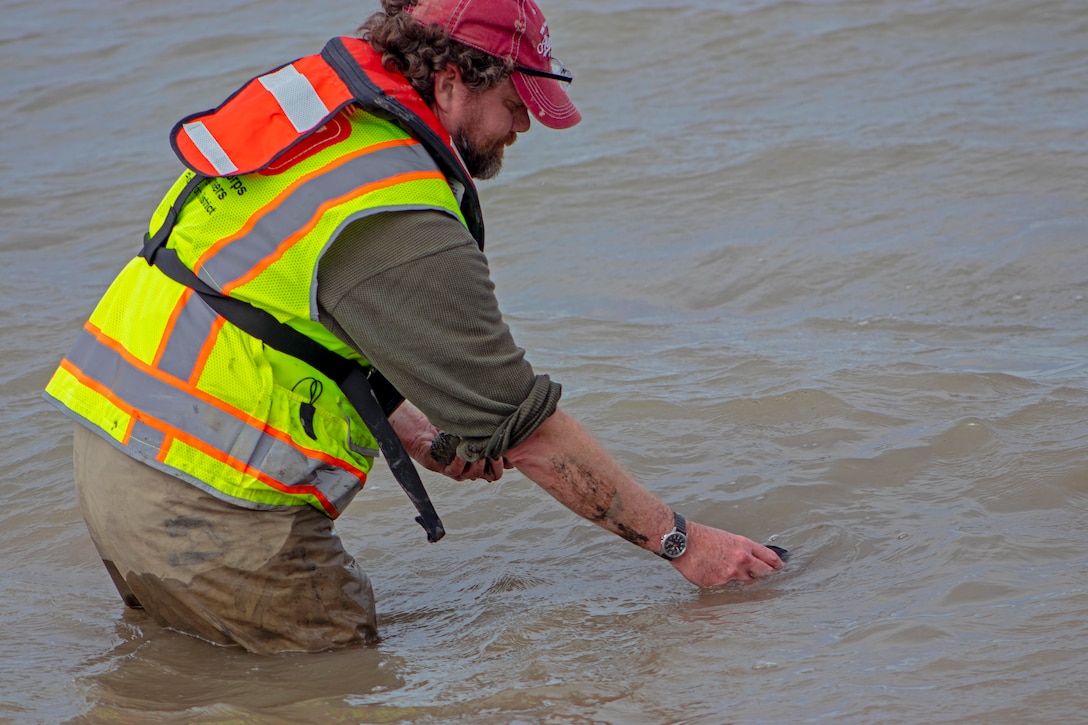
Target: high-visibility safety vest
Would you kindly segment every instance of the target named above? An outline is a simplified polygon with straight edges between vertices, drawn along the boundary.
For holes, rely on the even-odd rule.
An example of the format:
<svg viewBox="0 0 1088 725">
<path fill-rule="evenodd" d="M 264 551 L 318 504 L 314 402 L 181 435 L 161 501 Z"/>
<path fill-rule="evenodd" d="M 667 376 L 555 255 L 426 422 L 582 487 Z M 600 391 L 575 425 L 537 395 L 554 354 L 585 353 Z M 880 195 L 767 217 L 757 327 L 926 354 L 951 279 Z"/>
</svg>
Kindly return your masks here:
<svg viewBox="0 0 1088 725">
<path fill-rule="evenodd" d="M 334 37 L 320 54 L 302 58 L 249 81 L 218 108 L 182 119 L 171 134 L 174 149 L 187 168 L 152 216 L 148 237 L 159 236 L 189 270 L 217 292 L 266 311 L 337 355 L 367 363 L 318 321 L 316 278 L 319 260 L 343 228 L 364 216 L 387 211 L 432 209 L 463 221 L 482 247 L 483 229 L 475 187 L 450 145 L 448 133 L 403 76 L 383 68 L 379 55 L 363 40 Z M 134 458 L 176 476 L 220 498 L 254 510 L 311 504 L 335 519 L 363 486 L 377 451 L 375 439 L 334 381 L 309 364 L 266 345 L 222 318 L 196 294 L 138 256 L 125 266 L 99 303 L 45 389 L 45 398 Z"/>
</svg>

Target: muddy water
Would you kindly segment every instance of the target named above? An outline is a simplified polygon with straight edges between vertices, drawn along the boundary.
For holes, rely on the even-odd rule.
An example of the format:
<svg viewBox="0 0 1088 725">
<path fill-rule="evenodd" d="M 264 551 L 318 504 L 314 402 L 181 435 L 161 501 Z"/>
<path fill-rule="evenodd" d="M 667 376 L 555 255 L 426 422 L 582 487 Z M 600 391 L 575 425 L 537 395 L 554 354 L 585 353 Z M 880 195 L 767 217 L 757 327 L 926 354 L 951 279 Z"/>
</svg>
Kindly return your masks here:
<svg viewBox="0 0 1088 725">
<path fill-rule="evenodd" d="M 374 648 L 308 656 L 256 657 L 175 635 L 122 607 L 90 545 L 70 484 L 70 425 L 40 400 L 40 389 L 105 285 L 136 247 L 140 227 L 177 172 L 165 136 L 177 117 L 214 105 L 241 81 L 353 30 L 371 5 L 232 0 L 171 6 L 119 0 L 0 1 L 0 243 L 4 332 L 0 498 L 0 722 L 477 723 L 1082 722 L 1088 705 L 1088 211 L 1088 8 L 1078 0 L 668 0 L 553 0 L 547 4 L 556 52 L 577 75 L 572 91 L 586 121 L 567 133 L 535 129 L 509 151 L 507 171 L 483 190 L 491 264 L 508 321 L 536 367 L 564 383 L 564 403 L 645 483 L 685 514 L 795 551 L 788 571 L 744 590 L 695 591 L 657 559 L 575 518 L 516 474 L 497 484 L 428 483 L 450 533 L 440 545 L 426 545 L 403 496 L 382 468 L 337 527 L 375 581 L 384 640 Z"/>
</svg>

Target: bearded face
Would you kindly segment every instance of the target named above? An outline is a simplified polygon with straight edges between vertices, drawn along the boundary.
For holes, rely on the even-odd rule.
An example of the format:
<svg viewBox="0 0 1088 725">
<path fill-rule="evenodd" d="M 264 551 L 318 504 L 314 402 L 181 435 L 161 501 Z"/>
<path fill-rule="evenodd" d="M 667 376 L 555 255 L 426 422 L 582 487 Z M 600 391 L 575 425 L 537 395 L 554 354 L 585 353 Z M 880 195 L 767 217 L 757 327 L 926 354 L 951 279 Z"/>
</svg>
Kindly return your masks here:
<svg viewBox="0 0 1088 725">
<path fill-rule="evenodd" d="M 461 156 L 467 170 L 474 179 L 485 180 L 495 178 L 501 170 L 504 159 L 504 150 L 506 146 L 511 145 L 516 141 L 517 135 L 512 133 L 505 139 L 487 141 L 482 139 L 472 139 L 471 128 L 459 132 L 453 135 L 452 139 Z"/>
<path fill-rule="evenodd" d="M 483 180 L 495 178 L 502 168 L 505 148 L 515 142 L 519 133 L 527 131 L 530 125 L 528 112 L 517 93 L 511 80 L 508 78 L 502 82 L 483 91 L 473 91 L 459 82 L 454 86 L 441 110 L 441 119 L 449 132 L 452 141 L 460 154 L 466 169 L 473 178 Z"/>
</svg>

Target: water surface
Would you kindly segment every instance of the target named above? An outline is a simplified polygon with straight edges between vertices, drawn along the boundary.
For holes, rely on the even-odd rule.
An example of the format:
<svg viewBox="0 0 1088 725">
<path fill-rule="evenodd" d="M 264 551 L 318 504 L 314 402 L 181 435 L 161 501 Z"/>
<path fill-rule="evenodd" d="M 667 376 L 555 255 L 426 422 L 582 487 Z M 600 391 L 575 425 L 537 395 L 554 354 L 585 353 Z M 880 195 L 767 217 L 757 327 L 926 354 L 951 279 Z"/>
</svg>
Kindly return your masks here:
<svg viewBox="0 0 1088 725">
<path fill-rule="evenodd" d="M 90 544 L 71 489 L 70 425 L 40 399 L 41 387 L 110 279 L 136 249 L 145 220 L 178 171 L 165 136 L 178 117 L 215 105 L 242 81 L 355 29 L 373 5 L 242 0 L 165 7 L 149 3 L 0 0 L 0 174 L 0 307 L 4 321 L 0 502 L 0 720 L 16 723 L 101 722 L 481 723 L 1080 722 L 1088 705 L 1088 210 L 1088 7 L 1078 0 L 607 0 L 546 2 L 556 52 L 577 75 L 571 91 L 586 120 L 572 131 L 533 130 L 508 152 L 508 170 L 483 188 L 489 256 L 506 317 L 533 364 L 564 384 L 564 402 L 644 484 L 690 517 L 789 548 L 797 554 L 783 574 L 743 590 L 695 591 L 661 561 L 574 517 L 516 473 L 497 485 L 427 481 L 450 535 L 427 546 L 403 495 L 382 466 L 337 528 L 375 582 L 384 640 L 373 649 L 260 658 L 163 631 L 138 612 L 125 612 Z"/>
</svg>

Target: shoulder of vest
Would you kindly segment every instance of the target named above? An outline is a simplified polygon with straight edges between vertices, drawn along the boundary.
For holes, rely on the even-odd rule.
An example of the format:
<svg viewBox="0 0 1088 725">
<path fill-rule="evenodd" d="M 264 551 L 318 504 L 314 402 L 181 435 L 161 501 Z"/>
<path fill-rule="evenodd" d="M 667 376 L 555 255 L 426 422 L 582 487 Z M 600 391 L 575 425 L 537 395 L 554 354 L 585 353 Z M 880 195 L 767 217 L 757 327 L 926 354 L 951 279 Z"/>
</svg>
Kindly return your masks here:
<svg viewBox="0 0 1088 725">
<path fill-rule="evenodd" d="M 403 75 L 384 68 L 380 56 L 365 41 L 355 38 L 335 38 L 329 41 L 321 53 L 300 58 L 254 77 L 215 108 L 188 115 L 176 123 L 170 134 L 172 147 L 182 163 L 195 172 L 207 176 L 236 176 L 265 169 L 286 151 L 323 127 L 331 118 L 351 104 L 397 123 L 423 143 L 433 155 L 451 151 L 448 133 Z"/>
<path fill-rule="evenodd" d="M 331 118 L 352 104 L 401 126 L 425 147 L 445 175 L 467 190 L 460 206 L 471 233 L 483 247 L 483 220 L 474 183 L 452 149 L 448 133 L 403 75 L 385 68 L 379 55 L 364 39 L 339 37 L 330 40 L 321 53 L 300 58 L 249 80 L 218 107 L 190 115 L 176 123 L 170 134 L 171 146 L 184 165 L 200 175 L 211 177 L 235 176 L 267 169 L 288 151 L 325 126 Z"/>
<path fill-rule="evenodd" d="M 460 206 L 467 225 L 482 250 L 484 243 L 484 226 L 478 195 L 474 182 L 452 149 L 448 134 L 431 110 L 402 74 L 385 68 L 380 55 L 367 42 L 356 38 L 339 37 L 329 40 L 321 54 L 349 88 L 361 107 L 376 114 L 390 118 L 405 128 L 425 146 L 447 178 L 458 183 L 465 191 Z"/>
</svg>

